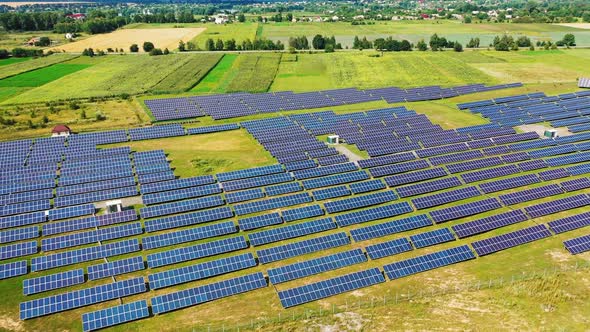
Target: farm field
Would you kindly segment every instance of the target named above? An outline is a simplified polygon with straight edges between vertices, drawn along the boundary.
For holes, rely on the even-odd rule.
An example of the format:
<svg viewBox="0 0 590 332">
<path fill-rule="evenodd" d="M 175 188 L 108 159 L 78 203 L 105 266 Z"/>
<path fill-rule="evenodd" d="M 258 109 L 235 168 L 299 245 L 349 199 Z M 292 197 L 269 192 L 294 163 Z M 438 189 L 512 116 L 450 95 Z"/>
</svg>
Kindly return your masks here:
<svg viewBox="0 0 590 332">
<path fill-rule="evenodd" d="M 61 63 L 27 72 L 1 80 L 0 81 L 0 87 L 37 87 L 48 83 L 67 75 L 71 74 L 89 67 L 91 65 L 81 64 L 67 64 Z"/>
<path fill-rule="evenodd" d="M 16 58 L 0 59 L 0 67 L 12 64 L 27 61 L 32 59 L 28 57 L 23 57 L 21 58 Z"/>
<path fill-rule="evenodd" d="M 201 29 L 203 31 L 190 40 L 201 49 L 205 49 L 205 41 L 210 38 L 214 40 L 221 39 L 225 41 L 231 39 L 235 39 L 238 44 L 247 39 L 254 40 L 256 36 L 256 32 L 259 25 L 258 23 L 248 22 L 243 23 L 235 23 L 223 25 L 208 23 L 156 23 L 139 23 L 126 26 L 127 29 L 155 29 L 172 29 L 180 27 L 182 29 L 194 29 L 196 28 Z"/>
<path fill-rule="evenodd" d="M 164 78 L 151 89 L 156 93 L 177 93 L 184 92 L 191 89 L 207 75 L 219 62 L 223 55 L 221 54 L 205 54 L 191 57 L 188 62 L 173 73 Z"/>
<path fill-rule="evenodd" d="M 50 38 L 52 42 L 53 47 L 63 45 L 69 43 L 69 40 L 66 39 L 64 34 L 56 33 L 52 31 L 23 31 L 21 32 L 12 31 L 8 32 L 3 32 L 0 36 L 0 49 L 10 49 L 18 47 L 25 48 L 38 48 L 34 46 L 30 46 L 26 43 L 32 38 L 45 36 Z M 81 34 L 77 38 L 77 40 L 83 40 L 88 36 L 85 34 Z"/>
<path fill-rule="evenodd" d="M 553 40 L 560 40 L 567 33 L 574 33 L 578 46 L 590 46 L 590 31 L 578 27 L 548 24 L 522 24 L 500 23 L 476 23 L 466 24 L 456 21 L 439 21 L 379 21 L 369 25 L 352 25 L 347 22 L 315 23 L 304 22 L 290 23 L 285 22 L 277 23 L 270 23 L 262 25 L 262 36 L 274 40 L 280 40 L 286 43 L 289 37 L 304 35 L 310 38 L 317 34 L 321 34 L 325 36 L 335 36 L 337 41 L 342 43 L 343 47 L 351 47 L 355 36 L 373 39 L 391 36 L 395 39 L 406 39 L 414 43 L 422 39 L 428 40 L 432 34 L 436 33 L 450 40 L 457 40 L 464 45 L 472 38 L 476 37 L 480 38 L 482 47 L 487 47 L 496 35 L 501 35 L 505 33 L 516 36 L 525 35 L 529 37 L 534 41 Z"/>
<path fill-rule="evenodd" d="M 186 42 L 191 40 L 204 31 L 202 28 L 164 28 L 160 29 L 121 29 L 110 33 L 95 35 L 83 40 L 61 45 L 57 48 L 52 48 L 56 51 L 75 52 L 81 52 L 85 49 L 89 48 L 106 51 L 108 47 L 114 49 L 116 48 L 123 49 L 128 53 L 130 45 L 135 44 L 139 45 L 140 52 L 144 52 L 141 46 L 145 41 L 151 41 L 156 48 L 173 50 L 178 48 L 179 41 L 182 40 Z"/>
<path fill-rule="evenodd" d="M 213 69 L 195 86 L 189 91 L 197 93 L 219 92 L 223 92 L 222 83 L 229 80 L 234 75 L 231 74 L 233 65 L 239 55 L 233 54 L 225 54 Z"/>
<path fill-rule="evenodd" d="M 114 96 L 122 94 L 140 94 L 153 90 L 159 83 L 166 84 L 165 88 L 170 88 L 171 84 L 163 80 L 170 75 L 180 75 L 184 66 L 193 67 L 202 56 L 206 59 L 215 59 L 206 54 L 173 54 L 166 56 L 157 57 L 128 55 L 122 56 L 108 56 L 101 60 L 95 65 L 79 72 L 75 75 L 69 75 L 62 78 L 29 91 L 6 101 L 7 104 L 11 104 L 52 101 L 69 99 L 73 98 L 72 91 L 76 91 L 75 98 L 82 98 Z M 203 60 L 204 64 L 214 65 L 215 61 Z M 187 81 L 184 87 L 188 87 L 195 82 Z M 189 79 L 198 79 L 198 75 L 194 77 Z M 200 67 L 205 71 L 206 67 Z"/>
<path fill-rule="evenodd" d="M 50 56 L 29 60 L 31 61 L 18 61 L 2 66 L 2 70 L 0 70 L 0 79 L 1 79 L 29 71 L 41 68 L 52 65 L 58 63 L 63 62 L 74 59 L 78 56 L 67 54 L 55 54 Z"/>
</svg>

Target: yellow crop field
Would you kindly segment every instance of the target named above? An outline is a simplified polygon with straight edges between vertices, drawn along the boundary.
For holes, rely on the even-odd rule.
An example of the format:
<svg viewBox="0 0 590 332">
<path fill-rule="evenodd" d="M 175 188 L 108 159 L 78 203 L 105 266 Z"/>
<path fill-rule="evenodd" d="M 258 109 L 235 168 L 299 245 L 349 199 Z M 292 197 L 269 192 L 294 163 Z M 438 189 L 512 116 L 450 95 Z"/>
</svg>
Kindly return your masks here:
<svg viewBox="0 0 590 332">
<path fill-rule="evenodd" d="M 123 29 L 115 31 L 111 33 L 96 35 L 89 38 L 60 46 L 54 50 L 70 52 L 81 52 L 85 49 L 90 48 L 102 50 L 109 48 L 117 48 L 124 49 L 127 53 L 131 44 L 138 44 L 142 53 L 141 46 L 145 41 L 150 41 L 158 48 L 176 49 L 180 40 L 187 42 L 191 40 L 204 31 L 204 28 L 166 28 L 162 29 Z"/>
</svg>

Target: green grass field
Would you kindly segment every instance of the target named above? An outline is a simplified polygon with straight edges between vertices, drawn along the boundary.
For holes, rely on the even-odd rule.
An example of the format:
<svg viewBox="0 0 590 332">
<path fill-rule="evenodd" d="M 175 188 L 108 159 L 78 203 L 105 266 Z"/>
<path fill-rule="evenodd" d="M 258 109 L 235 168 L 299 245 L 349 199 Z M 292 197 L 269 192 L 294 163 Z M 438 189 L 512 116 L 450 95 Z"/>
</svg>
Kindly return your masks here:
<svg viewBox="0 0 590 332">
<path fill-rule="evenodd" d="M 2 70 L 0 72 L 0 79 L 2 79 L 22 73 L 41 68 L 73 59 L 77 57 L 76 55 L 62 54 L 53 54 L 53 55 L 45 57 L 30 60 L 30 61 L 15 62 L 2 66 Z"/>
<path fill-rule="evenodd" d="M 310 39 L 317 34 L 333 36 L 344 46 L 352 47 L 354 36 L 365 37 L 373 39 L 391 36 L 396 39 L 406 39 L 414 43 L 421 39 L 428 40 L 432 34 L 436 33 L 445 37 L 450 40 L 456 40 L 464 44 L 468 42 L 470 38 L 478 37 L 481 41 L 481 46 L 485 47 L 492 42 L 494 36 L 506 33 L 516 36 L 523 35 L 529 36 L 533 41 L 540 40 L 560 40 L 567 33 L 572 33 L 576 36 L 577 44 L 581 46 L 590 46 L 590 31 L 586 30 L 551 24 L 522 24 L 500 23 L 478 23 L 466 24 L 456 21 L 440 20 L 442 21 L 379 21 L 369 25 L 353 25 L 347 22 L 325 23 L 313 23 L 305 22 L 291 23 L 285 22 L 263 24 L 262 36 L 275 40 L 288 41 L 289 37 L 304 35 Z"/>
<path fill-rule="evenodd" d="M 79 71 L 89 67 L 89 65 L 81 64 L 56 64 L 51 66 L 16 75 L 2 80 L 0 80 L 0 87 L 38 87 L 58 79 L 65 76 Z"/>
<path fill-rule="evenodd" d="M 222 58 L 218 63 L 197 85 L 191 89 L 191 92 L 203 93 L 204 92 L 223 92 L 220 86 L 226 79 L 224 78 L 231 76 L 230 72 L 234 63 L 238 57 L 238 55 L 232 54 L 225 54 Z"/>
<path fill-rule="evenodd" d="M 11 57 L 13 58 L 4 59 L 0 59 L 0 66 L 10 65 L 10 64 L 22 62 L 27 61 L 32 59 L 29 57 L 25 57 L 19 58 Z"/>
</svg>

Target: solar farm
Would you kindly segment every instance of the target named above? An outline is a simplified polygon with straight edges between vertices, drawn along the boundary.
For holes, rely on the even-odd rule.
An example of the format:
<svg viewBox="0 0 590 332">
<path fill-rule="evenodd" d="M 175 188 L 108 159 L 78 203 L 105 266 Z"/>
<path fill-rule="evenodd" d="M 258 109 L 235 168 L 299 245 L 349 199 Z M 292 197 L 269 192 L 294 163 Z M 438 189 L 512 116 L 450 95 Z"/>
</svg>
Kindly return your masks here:
<svg viewBox="0 0 590 332">
<path fill-rule="evenodd" d="M 168 122 L 145 127 L 4 142 L 0 143 L 0 244 L 0 288 L 13 306 L 7 314 L 34 331 L 64 319 L 68 328 L 92 331 L 110 328 L 125 330 L 187 329 L 207 330 L 207 315 L 230 315 L 232 309 L 251 310 L 237 319 L 253 319 L 260 311 L 289 315 L 297 309 L 339 304 L 363 292 L 380 295 L 402 289 L 402 285 L 448 278 L 456 268 L 484 266 L 486 272 L 501 276 L 503 270 L 543 259 L 544 254 L 524 250 L 535 245 L 550 244 L 545 250 L 571 261 L 590 252 L 590 178 L 590 90 L 554 95 L 538 92 L 492 98 L 479 98 L 480 93 L 523 87 L 520 83 L 487 86 L 480 84 L 454 87 L 388 88 L 369 90 L 347 89 L 305 93 L 230 94 L 147 100 L 145 104 L 157 121 L 207 117 L 225 122 L 209 126 L 189 126 Z M 224 133 L 229 136 L 239 131 L 246 133 L 274 158 L 275 164 L 191 177 L 178 177 L 166 148 L 140 151 L 133 148 L 135 142 Z M 486 119 L 489 123 L 448 129 L 406 105 L 344 113 L 317 109 L 381 100 L 392 104 L 448 99 L 468 94 L 471 101 L 456 104 L 455 110 Z M 552 137 L 521 129 L 533 124 L 565 129 L 566 133 Z M 344 150 L 353 146 L 369 157 L 353 159 Z M 107 201 L 122 201 L 122 211 L 107 211 Z M 342 144 L 329 145 L 321 137 L 337 134 Z M 166 326 L 189 316 L 198 317 L 186 325 Z M 265 114 L 259 119 L 240 121 L 239 117 Z"/>
</svg>

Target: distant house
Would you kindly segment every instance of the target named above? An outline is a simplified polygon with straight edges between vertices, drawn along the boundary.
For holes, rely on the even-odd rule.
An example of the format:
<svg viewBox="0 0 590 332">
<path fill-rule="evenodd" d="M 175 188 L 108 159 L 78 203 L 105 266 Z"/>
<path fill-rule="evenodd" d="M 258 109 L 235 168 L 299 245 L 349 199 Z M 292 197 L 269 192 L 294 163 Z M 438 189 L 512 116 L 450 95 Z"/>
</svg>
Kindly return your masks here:
<svg viewBox="0 0 590 332">
<path fill-rule="evenodd" d="M 76 13 L 74 14 L 70 14 L 65 16 L 68 18 L 70 18 L 76 20 L 84 20 L 86 17 L 86 15 L 82 13 Z"/>
<path fill-rule="evenodd" d="M 214 22 L 216 23 L 214 24 L 226 24 L 229 20 L 227 15 L 223 14 L 218 14 L 215 18 Z"/>
<path fill-rule="evenodd" d="M 28 40 L 26 44 L 30 46 L 34 46 L 35 44 L 36 43 L 40 41 L 40 37 L 35 37 L 31 38 L 29 41 Z"/>
<path fill-rule="evenodd" d="M 71 130 L 68 126 L 61 124 L 57 125 L 52 129 L 52 137 L 57 137 L 66 136 L 66 137 L 70 135 L 71 134 Z"/>
<path fill-rule="evenodd" d="M 65 39 L 71 40 L 74 39 L 74 34 L 72 33 L 66 33 L 65 35 Z"/>
</svg>

